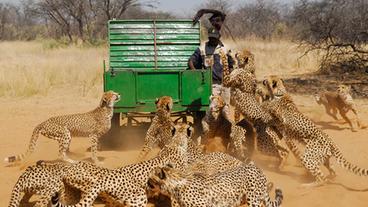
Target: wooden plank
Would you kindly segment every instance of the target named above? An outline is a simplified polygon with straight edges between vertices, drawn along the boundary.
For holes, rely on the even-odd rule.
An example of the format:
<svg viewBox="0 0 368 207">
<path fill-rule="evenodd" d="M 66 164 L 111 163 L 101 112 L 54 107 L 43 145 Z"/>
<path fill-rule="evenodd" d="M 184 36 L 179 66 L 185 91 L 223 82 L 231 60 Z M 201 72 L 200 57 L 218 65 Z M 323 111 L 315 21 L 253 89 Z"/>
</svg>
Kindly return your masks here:
<svg viewBox="0 0 368 207">
<path fill-rule="evenodd" d="M 152 40 L 110 40 L 110 44 L 113 45 L 149 45 L 153 45 L 154 41 Z M 157 40 L 157 44 L 197 44 L 198 46 L 198 41 L 200 40 Z"/>
<path fill-rule="evenodd" d="M 155 53 L 154 51 L 136 50 L 138 51 L 131 50 L 133 51 L 110 51 L 110 56 L 113 57 L 132 56 L 151 56 L 155 55 Z M 193 54 L 194 50 L 182 51 L 174 51 L 170 50 L 172 51 L 158 51 L 157 54 L 159 56 L 187 56 L 187 57 Z"/>
<path fill-rule="evenodd" d="M 130 62 L 154 62 L 154 56 L 128 56 L 124 57 L 110 57 L 110 61 L 117 62 L 115 61 Z M 184 62 L 188 61 L 189 56 L 158 56 L 157 59 L 159 61 L 177 61 Z"/>
<path fill-rule="evenodd" d="M 177 29 L 173 30 L 163 29 L 157 29 L 157 34 L 189 34 L 198 35 L 199 33 L 199 28 L 192 28 L 188 29 Z M 152 33 L 153 35 L 153 29 L 110 29 L 109 33 L 112 34 L 147 34 Z"/>
<path fill-rule="evenodd" d="M 154 46 L 152 45 L 111 45 L 110 47 L 110 51 L 132 51 L 136 50 L 141 51 L 154 51 Z M 160 51 L 193 51 L 198 48 L 198 45 L 158 45 L 157 50 Z"/>
<path fill-rule="evenodd" d="M 123 41 L 128 40 L 152 40 L 154 39 L 154 35 L 152 34 L 111 34 L 110 37 L 110 42 L 114 40 L 119 40 Z M 198 34 L 194 35 L 186 34 L 159 34 L 155 36 L 157 40 L 199 40 L 199 36 Z"/>
<path fill-rule="evenodd" d="M 136 23 L 138 24 L 110 24 L 110 29 L 153 29 L 153 23 L 142 24 Z M 191 25 L 193 24 L 186 24 L 188 23 L 183 24 L 169 23 L 165 24 L 161 24 L 157 23 L 156 26 L 157 29 L 184 29 L 197 28 L 193 26 Z"/>
<path fill-rule="evenodd" d="M 110 61 L 110 67 L 123 68 L 154 68 L 154 62 L 120 62 Z M 182 68 L 186 68 L 187 66 L 187 62 L 158 62 L 156 66 L 161 68 L 167 67 L 178 68 L 178 67 Z"/>
</svg>

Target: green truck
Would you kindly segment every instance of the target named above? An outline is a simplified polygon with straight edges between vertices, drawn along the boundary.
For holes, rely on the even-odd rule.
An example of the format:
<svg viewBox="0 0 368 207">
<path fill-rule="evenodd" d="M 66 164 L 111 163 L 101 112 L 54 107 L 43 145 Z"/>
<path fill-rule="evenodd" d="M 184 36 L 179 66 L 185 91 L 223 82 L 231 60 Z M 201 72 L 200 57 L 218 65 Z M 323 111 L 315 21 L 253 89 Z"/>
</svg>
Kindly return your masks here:
<svg viewBox="0 0 368 207">
<path fill-rule="evenodd" d="M 114 117 L 113 122 L 120 123 L 120 119 L 127 118 L 129 124 L 137 120 L 136 117 L 143 116 L 148 117 L 153 115 L 155 111 L 155 99 L 163 96 L 171 96 L 174 102 L 173 115 L 177 115 L 185 118 L 189 115 L 193 116 L 195 120 L 204 111 L 208 108 L 211 91 L 211 84 L 212 80 L 211 70 L 187 70 L 187 62 L 190 56 L 200 44 L 201 37 L 200 24 L 192 25 L 192 20 L 186 19 L 176 19 L 174 20 L 112 20 L 108 22 L 109 48 L 109 57 L 108 68 L 105 67 L 104 78 L 104 91 L 113 90 L 121 94 L 121 101 L 117 103 L 114 109 Z"/>
</svg>

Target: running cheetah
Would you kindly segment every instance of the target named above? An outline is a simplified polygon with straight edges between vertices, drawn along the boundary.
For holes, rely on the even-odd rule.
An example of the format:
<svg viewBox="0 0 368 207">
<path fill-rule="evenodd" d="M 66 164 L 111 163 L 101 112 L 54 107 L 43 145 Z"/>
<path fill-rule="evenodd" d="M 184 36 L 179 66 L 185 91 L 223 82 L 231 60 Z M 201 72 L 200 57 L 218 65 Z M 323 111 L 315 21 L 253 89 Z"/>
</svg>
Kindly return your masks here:
<svg viewBox="0 0 368 207">
<path fill-rule="evenodd" d="M 271 202 L 268 191 L 267 179 L 261 170 L 252 163 L 240 165 L 227 171 L 211 175 L 196 173 L 189 171 L 182 171 L 175 169 L 170 165 L 160 168 L 156 168 L 153 174 L 148 181 L 148 186 L 153 186 L 158 185 L 170 194 L 172 201 L 172 206 L 180 206 L 184 207 L 189 206 L 199 206 L 218 207 L 239 206 L 241 203 L 244 197 L 246 197 L 246 203 L 250 206 L 260 206 L 264 203 L 266 207 L 273 206 L 280 206 L 283 199 L 283 195 L 281 189 L 276 189 L 276 196 L 275 201 Z"/>
<path fill-rule="evenodd" d="M 187 150 L 187 144 L 188 140 L 192 134 L 192 128 L 186 124 L 179 125 L 176 125 L 172 131 L 174 135 L 171 142 L 165 146 L 160 152 L 158 156 L 152 159 L 135 164 L 133 164 L 116 169 L 110 170 L 101 177 L 98 178 L 98 182 L 94 182 L 91 186 L 88 186 L 87 193 L 83 194 L 82 198 L 78 204 L 74 205 L 68 205 L 69 207 L 76 206 L 91 206 L 99 194 L 103 192 L 109 195 L 121 204 L 135 207 L 146 206 L 147 202 L 146 187 L 148 178 L 150 173 L 155 167 L 162 166 L 169 163 L 173 163 L 178 168 L 182 168 L 186 166 L 187 162 L 187 158 L 186 154 Z M 57 192 L 52 199 L 53 206 L 67 206 L 59 202 L 59 201 Z"/>
<path fill-rule="evenodd" d="M 112 91 L 109 91 L 104 93 L 98 107 L 90 112 L 80 114 L 76 114 L 53 117 L 35 127 L 26 153 L 19 155 L 7 157 L 4 161 L 10 163 L 23 160 L 29 156 L 35 149 L 37 140 L 40 134 L 51 139 L 56 140 L 59 144 L 59 155 L 61 159 L 70 162 L 75 162 L 75 161 L 67 157 L 66 153 L 69 149 L 69 146 L 71 142 L 72 136 L 88 136 L 92 141 L 92 145 L 91 149 L 92 155 L 92 160 L 98 163 L 97 152 L 98 139 L 110 129 L 111 125 L 111 120 L 113 113 L 114 104 L 120 100 L 120 95 Z"/>
<path fill-rule="evenodd" d="M 163 96 L 156 100 L 155 104 L 157 109 L 155 117 L 154 117 L 150 126 L 146 134 L 144 141 L 144 145 L 141 152 L 139 156 L 139 160 L 143 160 L 146 156 L 151 150 L 156 142 L 161 149 L 170 141 L 171 136 L 171 128 L 173 123 L 170 117 L 173 104 L 173 99 L 169 96 Z"/>
<path fill-rule="evenodd" d="M 329 170 L 330 176 L 334 177 L 336 174 L 333 167 L 330 162 L 330 157 L 335 157 L 338 164 L 344 168 L 352 172 L 357 175 L 364 176 L 368 176 L 368 169 L 364 169 L 352 164 L 344 158 L 340 151 L 340 150 L 330 137 L 320 129 L 307 117 L 300 112 L 288 94 L 287 94 L 277 99 L 272 100 L 267 106 L 269 111 L 276 117 L 283 129 L 285 139 L 299 142 L 305 145 L 305 151 L 298 157 L 306 169 L 314 176 L 315 180 L 313 183 L 305 185 L 308 186 L 315 186 L 324 184 L 327 180 L 327 178 L 320 169 L 320 165 L 324 165 Z"/>
<path fill-rule="evenodd" d="M 354 101 L 351 96 L 350 91 L 351 90 L 349 86 L 340 84 L 342 85 L 339 85 L 336 91 L 332 92 L 326 91 L 318 93 L 320 94 L 315 94 L 315 99 L 317 103 L 324 106 L 327 114 L 334 118 L 336 120 L 338 120 L 337 116 L 337 111 L 339 111 L 339 113 L 344 120 L 350 125 L 352 131 L 355 132 L 356 130 L 353 125 L 351 120 L 350 120 L 346 114 L 351 110 L 354 113 L 358 127 L 362 129 L 367 127 L 361 123 L 361 122 L 358 115 Z"/>
</svg>

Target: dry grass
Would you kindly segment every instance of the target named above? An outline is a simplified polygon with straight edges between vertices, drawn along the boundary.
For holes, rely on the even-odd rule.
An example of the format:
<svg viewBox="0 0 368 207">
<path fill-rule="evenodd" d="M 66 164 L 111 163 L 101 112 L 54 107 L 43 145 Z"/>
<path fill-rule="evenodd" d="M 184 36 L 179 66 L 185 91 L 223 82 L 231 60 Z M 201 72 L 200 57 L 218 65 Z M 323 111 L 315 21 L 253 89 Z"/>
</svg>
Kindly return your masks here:
<svg viewBox="0 0 368 207">
<path fill-rule="evenodd" d="M 251 51 L 255 55 L 256 67 L 257 68 L 256 73 L 257 77 L 261 78 L 268 75 L 278 75 L 285 76 L 301 74 L 314 72 L 319 68 L 319 63 L 318 54 L 314 53 L 309 54 L 300 59 L 303 54 L 303 50 L 297 47 L 299 46 L 291 41 L 283 40 L 279 40 L 267 41 L 256 39 L 247 39 L 245 40 L 240 40 L 235 43 L 231 40 L 225 41 L 227 48 L 239 50 L 245 48 Z"/>
<path fill-rule="evenodd" d="M 54 87 L 58 87 L 62 85 L 68 87 L 72 87 L 80 91 L 80 94 L 84 96 L 89 94 L 93 94 L 93 92 L 102 88 L 102 62 L 107 56 L 107 50 L 104 48 L 82 48 L 74 46 L 70 46 L 63 48 L 58 48 L 50 49 L 45 43 L 35 42 L 0 42 L 0 96 L 13 96 L 18 97 L 29 96 L 37 94 L 45 95 Z"/>
<path fill-rule="evenodd" d="M 97 97 L 101 91 L 102 85 L 102 60 L 107 58 L 107 49 L 102 47 L 98 48 L 72 46 L 55 48 L 49 46 L 47 42 L 0 42 L 0 96 L 25 97 L 35 95 L 46 95 L 54 88 L 73 88 L 82 96 L 92 95 Z M 247 48 L 255 54 L 257 67 L 257 74 L 258 78 L 272 74 L 285 76 L 306 73 L 315 71 L 318 67 L 318 59 L 315 54 L 311 54 L 300 60 L 297 59 L 302 55 L 302 51 L 298 50 L 297 45 L 288 41 L 277 41 L 267 42 L 254 39 L 241 40 L 235 44 L 231 41 L 225 41 L 228 48 Z"/>
</svg>

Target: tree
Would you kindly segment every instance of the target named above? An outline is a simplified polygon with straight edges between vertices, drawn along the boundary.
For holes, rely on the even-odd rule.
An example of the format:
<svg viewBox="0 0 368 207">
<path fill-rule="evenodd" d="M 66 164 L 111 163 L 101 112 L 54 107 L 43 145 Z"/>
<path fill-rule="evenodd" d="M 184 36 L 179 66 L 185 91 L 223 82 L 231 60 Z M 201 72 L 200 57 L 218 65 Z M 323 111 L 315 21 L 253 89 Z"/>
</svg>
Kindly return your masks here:
<svg viewBox="0 0 368 207">
<path fill-rule="evenodd" d="M 367 68 L 368 56 L 368 51 L 365 46 L 368 42 L 368 2 L 365 0 L 330 0 L 314 1 L 302 0 L 294 7 L 293 17 L 295 30 L 297 34 L 297 39 L 307 48 L 307 52 L 318 50 L 323 52 L 323 58 L 321 66 L 322 70 L 330 69 L 333 66 L 340 66 L 334 68 L 341 68 L 341 66 L 351 69 Z"/>
<path fill-rule="evenodd" d="M 250 3 L 245 4 L 238 9 L 231 15 L 232 19 L 231 26 L 233 29 L 236 36 L 255 36 L 260 37 L 264 39 L 268 39 L 272 37 L 277 29 L 278 25 L 282 24 L 283 22 L 282 18 L 281 18 L 279 5 L 271 1 L 257 0 L 257 1 Z"/>
</svg>

